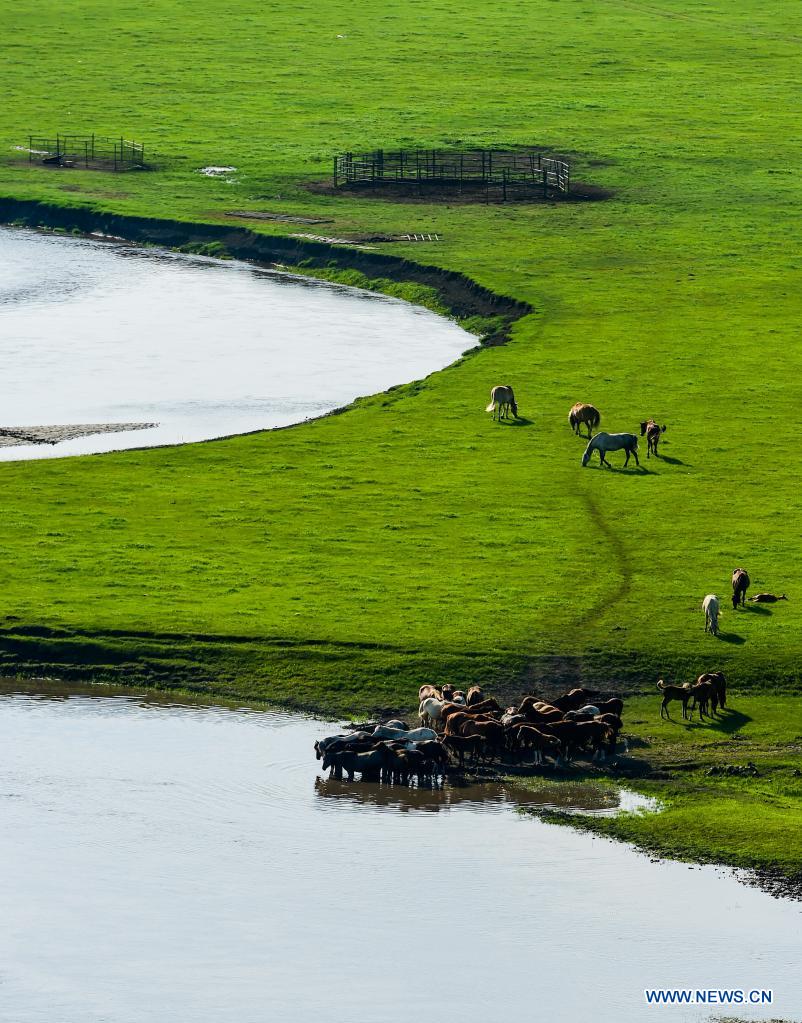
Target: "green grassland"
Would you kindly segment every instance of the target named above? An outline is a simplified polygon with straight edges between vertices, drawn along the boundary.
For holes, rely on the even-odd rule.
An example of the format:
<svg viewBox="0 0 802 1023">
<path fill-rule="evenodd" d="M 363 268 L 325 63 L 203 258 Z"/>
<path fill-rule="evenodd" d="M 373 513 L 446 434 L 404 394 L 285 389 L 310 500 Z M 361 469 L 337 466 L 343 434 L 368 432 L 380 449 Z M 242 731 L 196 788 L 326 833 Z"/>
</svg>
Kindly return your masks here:
<svg viewBox="0 0 802 1023">
<path fill-rule="evenodd" d="M 487 681 L 503 691 L 584 677 L 621 692 L 722 665 L 740 689 L 799 691 L 802 616 L 798 415 L 802 393 L 798 76 L 802 13 L 781 0 L 532 0 L 505 6 L 479 0 L 391 1 L 381 6 L 236 0 L 214 3 L 3 2 L 4 58 L 0 66 L 0 195 L 132 215 L 224 224 L 226 211 L 250 209 L 327 218 L 318 233 L 437 231 L 444 241 L 405 248 L 400 254 L 463 273 L 495 292 L 530 303 L 535 312 L 515 322 L 508 345 L 480 350 L 425 380 L 356 402 L 351 411 L 300 427 L 197 446 L 0 466 L 3 577 L 0 648 L 5 669 L 175 684 L 337 711 L 407 706 L 421 680 Z M 339 150 L 456 144 L 537 144 L 571 156 L 575 177 L 612 191 L 607 201 L 510 205 L 407 203 L 308 191 Z M 57 130 L 108 132 L 144 141 L 157 169 L 122 175 L 32 167 L 14 146 Z M 669 426 L 660 458 L 641 472 L 579 467 L 583 445 L 567 428 L 566 411 L 576 399 L 596 403 L 610 431 L 632 430 L 650 414 Z M 755 588 L 790 593 L 788 604 L 732 612 L 728 605 L 730 571 L 747 566 Z M 491 385 L 513 382 L 525 422 L 497 425 L 483 411 Z M 726 606 L 719 640 L 704 635 L 700 601 L 717 591 Z M 235 183 L 203 178 L 196 170 L 211 163 L 236 166 Z M 254 231 L 290 234 L 298 225 L 254 221 Z M 799 791 L 782 794 L 799 809 Z"/>
</svg>

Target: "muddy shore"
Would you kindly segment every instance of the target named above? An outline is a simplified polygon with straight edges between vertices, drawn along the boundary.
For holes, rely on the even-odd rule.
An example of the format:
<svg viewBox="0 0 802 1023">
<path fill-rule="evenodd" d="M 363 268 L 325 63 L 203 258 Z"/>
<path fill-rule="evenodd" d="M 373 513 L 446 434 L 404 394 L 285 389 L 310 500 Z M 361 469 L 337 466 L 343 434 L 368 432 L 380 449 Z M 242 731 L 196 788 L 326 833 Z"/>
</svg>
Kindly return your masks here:
<svg viewBox="0 0 802 1023">
<path fill-rule="evenodd" d="M 79 424 L 19 426 L 0 427 L 0 448 L 34 444 L 49 444 L 54 445 L 64 441 L 72 440 L 94 435 L 143 430 L 155 427 L 156 423 L 136 423 Z"/>
</svg>

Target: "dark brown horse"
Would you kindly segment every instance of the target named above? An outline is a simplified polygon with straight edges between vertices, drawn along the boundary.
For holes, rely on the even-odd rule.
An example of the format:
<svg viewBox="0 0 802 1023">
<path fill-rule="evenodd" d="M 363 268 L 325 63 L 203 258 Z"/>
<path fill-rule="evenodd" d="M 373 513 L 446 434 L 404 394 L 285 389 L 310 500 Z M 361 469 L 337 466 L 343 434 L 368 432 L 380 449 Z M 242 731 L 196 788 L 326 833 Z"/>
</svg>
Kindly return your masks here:
<svg viewBox="0 0 802 1023">
<path fill-rule="evenodd" d="M 652 418 L 640 424 L 641 436 L 646 436 L 647 440 L 647 459 L 652 452 L 658 457 L 658 444 L 662 433 L 668 428 L 664 425 L 660 427 Z"/>
<path fill-rule="evenodd" d="M 732 588 L 733 592 L 732 599 L 733 609 L 737 608 L 739 604 L 745 605 L 746 595 L 747 590 L 750 585 L 750 579 L 748 573 L 743 568 L 736 568 L 732 574 Z"/>
<path fill-rule="evenodd" d="M 701 674 L 697 680 L 697 684 L 710 683 L 716 688 L 717 702 L 722 708 L 726 707 L 726 678 L 722 671 Z"/>
<path fill-rule="evenodd" d="M 661 707 L 661 719 L 664 715 L 670 719 L 670 713 L 667 706 L 674 700 L 681 702 L 682 706 L 682 716 L 685 720 L 688 716 L 687 710 L 689 701 L 691 697 L 691 687 L 689 683 L 686 683 L 681 686 L 668 685 L 662 679 L 657 682 L 658 689 L 662 692 L 663 696 Z"/>
</svg>

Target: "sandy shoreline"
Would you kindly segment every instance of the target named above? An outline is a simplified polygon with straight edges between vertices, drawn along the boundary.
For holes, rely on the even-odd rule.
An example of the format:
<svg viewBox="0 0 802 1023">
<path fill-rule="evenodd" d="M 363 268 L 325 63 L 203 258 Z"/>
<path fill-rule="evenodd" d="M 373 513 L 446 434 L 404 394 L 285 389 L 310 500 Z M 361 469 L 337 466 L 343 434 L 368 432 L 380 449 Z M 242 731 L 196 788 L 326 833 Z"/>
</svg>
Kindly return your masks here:
<svg viewBox="0 0 802 1023">
<path fill-rule="evenodd" d="M 91 435 L 150 429 L 159 424 L 135 422 L 131 423 L 79 424 L 0 427 L 0 448 L 36 444 L 49 444 L 54 445 L 60 442 L 86 437 Z"/>
</svg>

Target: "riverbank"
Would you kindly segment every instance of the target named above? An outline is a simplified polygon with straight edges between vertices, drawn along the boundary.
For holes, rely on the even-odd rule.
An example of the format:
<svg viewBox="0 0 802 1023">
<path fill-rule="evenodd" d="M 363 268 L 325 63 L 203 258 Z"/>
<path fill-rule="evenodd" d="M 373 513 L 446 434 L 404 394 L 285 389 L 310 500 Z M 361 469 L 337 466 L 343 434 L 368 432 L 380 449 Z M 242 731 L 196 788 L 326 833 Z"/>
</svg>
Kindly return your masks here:
<svg viewBox="0 0 802 1023">
<path fill-rule="evenodd" d="M 548 818 L 567 825 L 628 842 L 650 854 L 697 863 L 718 863 L 746 869 L 756 884 L 776 895 L 802 899 L 802 853 L 797 836 L 802 825 L 802 699 L 783 695 L 752 696 L 735 693 L 728 697 L 728 708 L 714 720 L 682 722 L 678 710 L 673 721 L 660 720 L 658 695 L 636 697 L 626 702 L 624 718 L 629 751 L 609 773 L 636 791 L 658 799 L 662 808 L 658 813 L 624 815 L 610 818 L 585 818 L 549 813 Z"/>
</svg>

